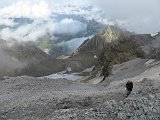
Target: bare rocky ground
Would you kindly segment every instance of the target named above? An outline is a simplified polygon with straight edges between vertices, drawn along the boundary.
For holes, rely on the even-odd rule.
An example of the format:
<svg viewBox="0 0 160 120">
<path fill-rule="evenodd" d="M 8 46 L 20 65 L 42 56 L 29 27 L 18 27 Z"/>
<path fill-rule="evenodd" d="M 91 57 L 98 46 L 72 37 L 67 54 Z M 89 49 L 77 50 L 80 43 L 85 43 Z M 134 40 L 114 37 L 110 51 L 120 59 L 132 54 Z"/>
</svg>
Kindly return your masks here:
<svg viewBox="0 0 160 120">
<path fill-rule="evenodd" d="M 160 62 L 154 60 L 136 59 L 122 64 L 116 65 L 113 68 L 112 75 L 103 82 L 99 84 L 91 84 L 101 78 L 94 79 L 87 83 L 82 83 L 75 81 L 71 81 L 64 79 L 43 79 L 26 76 L 14 77 L 10 78 L 0 81 L 0 120 L 160 120 Z M 134 88 L 132 92 L 128 98 L 125 98 L 125 85 L 128 80 L 132 80 L 134 84 Z"/>
</svg>

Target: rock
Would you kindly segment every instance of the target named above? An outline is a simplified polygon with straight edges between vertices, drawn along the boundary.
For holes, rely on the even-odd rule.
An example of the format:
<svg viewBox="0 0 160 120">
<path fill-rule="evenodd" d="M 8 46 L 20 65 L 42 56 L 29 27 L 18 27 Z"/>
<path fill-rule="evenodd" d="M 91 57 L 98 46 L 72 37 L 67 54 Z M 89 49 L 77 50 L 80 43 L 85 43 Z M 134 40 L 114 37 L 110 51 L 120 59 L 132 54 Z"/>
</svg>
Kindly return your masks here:
<svg viewBox="0 0 160 120">
<path fill-rule="evenodd" d="M 95 73 L 96 75 L 100 70 L 102 76 L 107 77 L 111 74 L 111 72 L 113 65 L 117 64 L 121 64 L 122 63 L 138 57 L 142 57 L 142 59 L 145 55 L 141 49 L 140 46 L 138 46 L 136 42 L 129 37 L 125 37 L 125 39 L 123 35 L 123 39 L 121 38 L 120 38 L 116 41 L 106 44 L 107 45 L 103 48 L 102 52 L 99 57 L 98 62 L 95 68 L 92 72 L 91 74 L 93 77 Z"/>
<path fill-rule="evenodd" d="M 71 67 L 67 67 L 66 72 L 67 73 L 71 73 L 72 72 L 72 68 Z"/>
</svg>

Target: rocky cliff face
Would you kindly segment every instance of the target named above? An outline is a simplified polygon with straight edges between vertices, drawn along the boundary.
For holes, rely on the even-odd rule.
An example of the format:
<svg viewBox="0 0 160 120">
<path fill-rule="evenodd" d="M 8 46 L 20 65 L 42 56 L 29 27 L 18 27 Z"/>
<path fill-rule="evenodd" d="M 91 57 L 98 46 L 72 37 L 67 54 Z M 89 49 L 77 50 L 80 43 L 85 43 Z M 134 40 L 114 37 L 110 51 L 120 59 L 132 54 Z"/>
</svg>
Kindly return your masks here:
<svg viewBox="0 0 160 120">
<path fill-rule="evenodd" d="M 3 52 L 8 55 L 9 59 L 12 61 L 24 64 L 25 64 L 25 68 L 23 72 L 24 73 L 28 75 L 37 76 L 41 76 L 43 75 L 66 70 L 67 66 L 72 68 L 72 72 L 76 72 L 81 71 L 89 67 L 96 66 L 91 74 L 91 78 L 97 76 L 97 75 L 104 76 L 102 75 L 108 76 L 111 72 L 112 66 L 115 64 L 123 63 L 124 62 L 133 59 L 137 57 L 142 57 L 154 58 L 159 59 L 159 55 L 160 41 L 159 32 L 155 35 L 147 34 L 136 34 L 126 31 L 114 26 L 108 26 L 107 28 L 102 31 L 98 33 L 92 38 L 87 40 L 70 56 L 64 59 L 54 59 L 52 58 L 47 54 L 38 48 L 33 45 L 27 44 L 20 44 L 15 42 L 14 44 L 9 44 L 5 42 L 7 41 L 2 40 L 0 41 L 1 47 L 2 49 L 3 47 Z M 11 70 L 6 70 L 9 71 L 13 71 Z M 17 68 L 16 66 L 16 70 L 17 72 Z M 106 73 L 104 72 L 102 71 L 106 71 Z M 18 66 L 17 64 L 14 65 Z M 8 72 L 4 72 L 7 73 L 6 76 Z M 5 67 L 0 67 L 3 68 Z"/>
<path fill-rule="evenodd" d="M 75 57 L 81 58 L 81 60 L 83 64 L 86 63 L 88 63 L 83 66 L 84 67 L 80 67 L 84 69 L 85 68 L 90 67 L 96 64 L 97 63 L 97 59 L 101 54 L 103 50 L 106 46 L 107 45 L 113 42 L 118 40 L 121 36 L 121 38 L 124 37 L 128 36 L 131 33 L 124 31 L 120 30 L 118 27 L 110 26 L 108 26 L 108 27 L 94 36 L 93 38 L 89 39 L 88 39 L 82 43 L 80 47 L 72 54 L 72 58 L 77 58 Z"/>
<path fill-rule="evenodd" d="M 118 28 L 119 27 L 112 26 L 108 26 L 108 27 L 99 33 L 94 36 L 93 38 L 89 39 L 86 40 L 75 52 L 75 53 L 90 52 L 97 53 L 97 54 L 101 52 L 102 50 L 106 45 L 107 44 L 117 40 L 121 37 L 121 38 L 129 35 L 130 33 L 126 31 L 124 31 Z"/>
<path fill-rule="evenodd" d="M 91 74 L 96 77 L 97 72 L 99 75 L 108 74 L 107 77 L 110 73 L 111 72 L 104 73 L 101 71 L 111 71 L 113 65 L 116 64 L 122 63 L 124 62 L 138 57 L 143 58 L 150 58 L 159 60 L 160 59 L 159 55 L 160 41 L 160 33 L 150 34 L 139 34 L 133 33 L 123 30 L 118 27 L 114 26 L 108 26 L 107 28 L 100 32 L 96 34 L 93 38 L 89 39 L 86 40 L 73 54 L 73 56 L 81 54 L 85 54 L 88 53 L 92 55 L 90 56 L 94 56 L 98 57 L 98 62 L 96 66 Z M 111 66 L 109 68 L 109 70 L 107 66 Z M 96 60 L 94 63 L 97 62 Z"/>
<path fill-rule="evenodd" d="M 137 58 L 141 58 L 152 59 L 160 60 L 160 34 L 158 33 L 155 35 L 154 36 L 150 34 L 136 34 L 125 32 L 126 31 L 121 32 L 119 32 L 123 34 L 116 33 L 118 34 L 115 34 L 116 30 L 115 32 L 114 29 L 112 29 L 113 32 L 110 33 L 114 33 L 113 35 L 117 35 L 117 37 L 106 37 L 106 39 L 113 38 L 113 40 L 110 39 L 111 42 L 107 42 L 103 48 L 100 54 L 99 53 L 98 61 L 91 73 L 90 77 L 83 81 L 85 82 L 97 76 L 103 76 L 102 82 L 104 80 L 106 80 L 104 79 L 112 74 L 112 69 L 113 65 L 120 64 L 127 61 Z M 118 29 L 121 31 L 123 30 Z M 107 31 L 111 31 L 111 29 L 110 30 Z M 104 36 L 103 34 L 102 36 Z"/>
<path fill-rule="evenodd" d="M 139 37 L 135 37 L 133 36 L 137 36 L 132 33 L 126 31 L 114 26 L 110 26 L 104 30 L 100 33 L 96 35 L 91 39 L 86 40 L 77 50 L 76 53 L 82 53 L 90 51 L 91 52 L 98 56 L 98 61 L 93 70 L 91 74 L 91 78 L 95 77 L 98 73 L 100 76 L 102 75 L 106 77 L 110 74 L 112 67 L 115 64 L 119 64 L 135 58 L 140 57 L 142 58 L 145 57 L 145 54 L 140 46 L 143 43 L 138 39 L 142 39 Z M 145 37 L 147 36 L 142 36 Z"/>
<path fill-rule="evenodd" d="M 101 53 L 97 64 L 95 68 L 95 71 L 93 73 L 99 69 L 99 70 L 102 69 L 101 75 L 106 76 L 104 77 L 108 77 L 109 73 L 110 74 L 112 73 L 108 71 L 111 71 L 113 65 L 122 63 L 138 57 L 143 58 L 145 57 L 145 54 L 140 47 L 134 40 L 130 39 L 130 37 L 125 37 L 127 38 L 121 38 L 123 39 L 119 38 L 118 40 L 113 42 L 106 45 L 102 51 L 102 53 Z"/>
</svg>

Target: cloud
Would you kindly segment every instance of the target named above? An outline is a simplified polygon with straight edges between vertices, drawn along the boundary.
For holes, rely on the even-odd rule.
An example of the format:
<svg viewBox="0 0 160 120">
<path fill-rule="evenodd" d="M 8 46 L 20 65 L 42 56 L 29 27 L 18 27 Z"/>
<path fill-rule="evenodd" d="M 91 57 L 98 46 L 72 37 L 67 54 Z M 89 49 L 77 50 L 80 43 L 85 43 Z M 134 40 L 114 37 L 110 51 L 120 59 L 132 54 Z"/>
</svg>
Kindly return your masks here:
<svg viewBox="0 0 160 120">
<path fill-rule="evenodd" d="M 16 23 L 12 20 L 14 19 L 1 18 L 0 19 L 0 27 L 1 25 L 8 26 L 12 27 L 16 25 Z"/>
<path fill-rule="evenodd" d="M 52 13 L 52 12 L 47 2 L 46 1 L 42 1 L 35 3 L 31 1 L 25 1 L 21 0 L 19 1 L 14 4 L 12 4 L 6 7 L 1 8 L 0 10 L 1 12 L 0 11 L 0 16 L 7 17 L 21 17 L 34 18 L 49 17 Z"/>
<path fill-rule="evenodd" d="M 113 22 L 121 25 L 129 30 L 134 31 L 140 33 L 149 33 L 153 32 L 160 31 L 160 20 L 159 22 L 160 17 L 159 13 L 160 9 L 159 4 L 160 6 L 160 1 L 158 0 L 94 0 L 89 2 L 95 6 L 98 7 L 104 11 L 105 13 L 105 18 L 106 18 L 113 21 Z"/>
<path fill-rule="evenodd" d="M 1 0 L 0 3 L 0 16 L 11 17 L 23 17 L 32 18 L 47 17 L 51 16 L 52 12 L 54 11 L 55 7 L 61 8 L 62 6 L 71 5 L 83 6 L 87 4 L 89 2 L 87 1 L 83 1 L 83 2 L 80 0 L 13 0 Z"/>
<path fill-rule="evenodd" d="M 88 5 L 89 4 L 89 0 L 84 0 L 86 1 L 82 0 L 47 0 L 47 2 L 49 2 L 52 6 L 56 5 L 60 6 L 59 5 L 61 6 L 68 5 L 74 5 L 81 6 Z"/>
<path fill-rule="evenodd" d="M 41 19 L 37 19 L 31 24 L 29 24 L 23 25 L 17 28 L 18 29 L 10 28 L 8 27 L 1 30 L 0 35 L 1 38 L 6 40 L 10 40 L 14 39 L 20 41 L 36 41 L 37 39 L 42 37 L 49 33 L 50 35 L 54 37 L 54 34 L 70 34 L 72 35 L 82 31 L 85 31 L 87 29 L 87 25 L 76 20 L 70 19 L 63 19 L 59 22 L 55 22 L 55 21 L 51 19 L 45 20 Z"/>
<path fill-rule="evenodd" d="M 65 34 L 63 33 L 70 34 L 75 34 L 79 32 L 84 31 L 87 29 L 87 25 L 79 21 L 71 19 L 69 19 L 65 18 L 67 19 L 63 19 L 59 22 L 61 23 L 56 23 L 55 26 L 55 33 L 62 34 L 60 33 Z"/>
<path fill-rule="evenodd" d="M 89 39 L 91 39 L 93 36 L 94 35 L 86 37 L 71 39 L 71 40 L 66 42 L 62 42 L 57 45 L 61 46 L 68 46 L 71 54 L 72 53 L 86 40 Z"/>
<path fill-rule="evenodd" d="M 108 24 L 117 24 L 131 31 L 134 31 L 138 33 L 153 33 L 159 31 L 160 31 L 160 17 L 159 13 L 160 9 L 159 4 L 160 6 L 160 1 L 158 0 L 85 0 L 87 1 L 81 0 L 40 0 L 42 1 L 36 0 L 5 0 L 1 0 L 0 3 L 1 8 L 0 9 L 0 14 L 1 18 L 14 17 L 19 17 L 40 18 L 46 18 L 50 17 L 55 13 L 59 12 L 60 13 L 81 15 L 89 19 L 95 19 L 100 22 L 102 22 Z M 73 8 L 65 6 L 70 4 L 71 5 L 75 5 L 77 6 Z M 93 9 L 87 9 L 87 8 L 90 5 L 94 6 Z M 86 9 L 81 9 L 82 7 L 86 7 L 86 8 Z M 100 10 L 104 11 L 101 14 Z"/>
</svg>

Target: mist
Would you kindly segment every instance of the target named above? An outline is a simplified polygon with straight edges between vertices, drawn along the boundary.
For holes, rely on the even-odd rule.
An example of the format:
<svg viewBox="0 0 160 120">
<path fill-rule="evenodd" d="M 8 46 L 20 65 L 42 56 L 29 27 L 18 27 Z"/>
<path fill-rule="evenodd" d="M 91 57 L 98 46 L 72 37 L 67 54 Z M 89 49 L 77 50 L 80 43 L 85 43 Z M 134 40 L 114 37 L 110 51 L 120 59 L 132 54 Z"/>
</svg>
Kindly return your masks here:
<svg viewBox="0 0 160 120">
<path fill-rule="evenodd" d="M 29 24 L 23 25 L 15 29 L 13 28 L 7 27 L 3 29 L 0 31 L 0 35 L 1 39 L 10 40 L 14 39 L 15 40 L 23 42 L 24 41 L 35 41 L 40 38 L 44 36 L 49 33 L 54 39 L 54 34 L 72 34 L 70 35 L 76 34 L 87 29 L 87 25 L 79 21 L 71 19 L 66 19 L 68 18 L 64 19 L 63 19 L 59 22 L 55 21 L 51 19 L 45 20 L 41 19 L 37 19 L 31 24 Z"/>
<path fill-rule="evenodd" d="M 4 19 L 5 18 L 0 18 L 0 27 L 1 25 L 8 26 L 12 27 L 16 25 L 16 23 L 11 19 L 6 18 Z"/>
<path fill-rule="evenodd" d="M 66 42 L 62 42 L 57 45 L 61 46 L 68 46 L 70 51 L 68 52 L 73 53 L 85 40 L 90 39 L 94 36 L 92 35 L 87 37 L 77 38 L 71 39 L 71 40 Z"/>
<path fill-rule="evenodd" d="M 14 75 L 16 72 L 16 74 L 20 72 L 24 67 L 25 69 L 26 63 L 23 63 L 18 60 L 15 58 L 11 56 L 10 56 L 5 52 L 4 51 L 2 47 L 0 45 L 0 77 L 6 75 L 11 74 L 9 75 Z"/>
<path fill-rule="evenodd" d="M 72 14 L 72 12 L 74 11 L 70 11 L 70 8 L 64 8 L 61 6 L 68 5 L 74 5 L 78 6 L 77 9 L 78 11 L 78 7 L 82 7 L 93 6 L 94 8 L 93 11 L 84 11 L 78 12 L 82 14 L 87 14 L 86 18 L 90 19 L 94 19 L 94 18 L 98 21 L 105 22 L 103 23 L 110 24 L 117 24 L 122 27 L 130 31 L 132 31 L 138 33 L 152 33 L 160 31 L 160 20 L 159 22 L 160 17 L 159 13 L 160 9 L 159 4 L 160 6 L 160 1 L 158 0 L 117 0 L 89 0 L 85 1 L 79 0 L 60 0 L 62 1 L 56 0 L 27 0 L 29 1 L 23 0 L 14 0 L 14 2 L 10 0 L 2 0 L 0 3 L 1 8 L 0 9 L 0 14 L 1 18 L 14 17 L 25 17 L 35 19 L 47 19 L 51 17 L 54 12 L 58 12 L 56 6 L 60 6 L 57 8 L 63 9 L 61 8 L 65 9 L 66 14 Z M 0 19 L 1 23 L 7 24 L 13 26 L 15 26 L 13 22 L 9 20 Z M 98 10 L 97 9 L 101 10 L 104 14 L 98 13 L 97 14 L 94 10 Z M 76 10 L 74 14 L 77 14 Z"/>
<path fill-rule="evenodd" d="M 159 31 L 160 31 L 160 15 L 159 13 L 160 9 L 159 4 L 160 6 L 160 1 L 158 0 L 94 0 L 89 2 L 95 6 L 102 10 L 105 14 L 105 18 L 109 19 L 109 20 L 114 22 L 114 24 L 117 24 L 125 28 L 130 31 L 133 31 L 139 33 L 153 33 Z"/>
<path fill-rule="evenodd" d="M 38 2 L 35 5 L 34 2 L 30 0 L 31 1 L 26 1 L 20 0 L 14 3 L 10 2 L 10 5 L 7 6 L 0 9 L 1 13 L 0 11 L 0 16 L 4 16 L 5 14 L 5 17 L 23 17 L 36 18 L 49 17 L 52 13 L 51 9 L 50 8 L 47 3 L 48 2 L 46 2 L 42 0 Z"/>
</svg>

